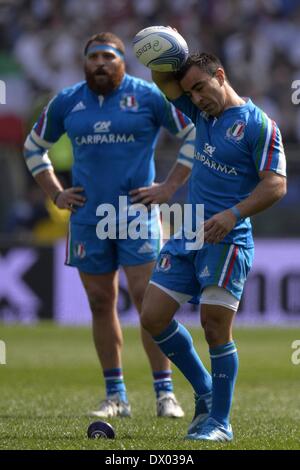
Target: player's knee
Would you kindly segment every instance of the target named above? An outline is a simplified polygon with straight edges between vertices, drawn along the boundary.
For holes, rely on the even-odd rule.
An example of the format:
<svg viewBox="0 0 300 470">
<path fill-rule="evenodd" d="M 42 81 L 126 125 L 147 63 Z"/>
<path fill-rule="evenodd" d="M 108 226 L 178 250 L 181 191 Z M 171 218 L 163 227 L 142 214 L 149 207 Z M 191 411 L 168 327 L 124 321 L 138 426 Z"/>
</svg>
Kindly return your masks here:
<svg viewBox="0 0 300 470">
<path fill-rule="evenodd" d="M 142 327 L 147 331 L 153 336 L 154 336 L 160 332 L 160 327 L 159 323 L 155 317 L 155 313 L 153 309 L 153 305 L 147 302 L 144 302 L 142 310 L 140 319 Z"/>
<path fill-rule="evenodd" d="M 202 321 L 202 325 L 204 329 L 205 335 L 206 340 L 209 346 L 213 347 L 220 344 L 220 341 L 222 344 L 222 339 L 225 333 L 223 327 L 222 323 L 211 319 L 206 319 L 208 320 Z"/>
<path fill-rule="evenodd" d="M 158 318 L 155 314 L 155 313 L 152 308 L 148 310 L 143 308 L 140 320 L 141 320 L 141 324 L 144 329 L 152 336 L 156 336 L 160 334 L 164 331 L 168 324 L 164 318 Z"/>
<path fill-rule="evenodd" d="M 151 313 L 148 309 L 147 306 L 143 305 L 143 306 L 140 317 L 140 321 L 143 328 L 150 333 L 151 333 L 151 327 L 153 326 L 153 322 L 151 317 Z"/>
<path fill-rule="evenodd" d="M 205 331 L 207 324 L 207 319 L 205 317 L 201 316 L 201 325 L 204 331 Z"/>
<path fill-rule="evenodd" d="M 87 289 L 87 293 L 90 306 L 93 315 L 104 315 L 108 313 L 113 310 L 114 303 L 115 301 L 114 297 L 114 292 L 111 290 L 102 290 L 96 289 L 90 288 L 92 289 Z"/>
</svg>

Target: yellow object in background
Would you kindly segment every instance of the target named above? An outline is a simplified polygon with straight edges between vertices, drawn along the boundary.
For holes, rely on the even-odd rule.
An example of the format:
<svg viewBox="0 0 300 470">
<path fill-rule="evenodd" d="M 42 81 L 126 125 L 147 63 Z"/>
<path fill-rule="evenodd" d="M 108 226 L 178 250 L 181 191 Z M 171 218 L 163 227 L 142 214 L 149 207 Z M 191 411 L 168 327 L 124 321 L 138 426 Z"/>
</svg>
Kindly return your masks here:
<svg viewBox="0 0 300 470">
<path fill-rule="evenodd" d="M 63 134 L 57 142 L 53 146 L 48 152 L 49 157 L 51 160 L 54 167 L 55 171 L 60 172 L 70 171 L 73 164 L 73 156 L 71 143 L 67 135 L 68 134 Z"/>
<path fill-rule="evenodd" d="M 47 198 L 45 202 L 45 206 L 49 214 L 49 218 L 43 219 L 37 223 L 33 230 L 33 235 L 37 242 L 42 243 L 51 243 L 59 239 L 66 237 L 68 229 L 70 214 L 69 210 L 64 210 L 60 209 L 54 204 L 50 198 Z"/>
</svg>

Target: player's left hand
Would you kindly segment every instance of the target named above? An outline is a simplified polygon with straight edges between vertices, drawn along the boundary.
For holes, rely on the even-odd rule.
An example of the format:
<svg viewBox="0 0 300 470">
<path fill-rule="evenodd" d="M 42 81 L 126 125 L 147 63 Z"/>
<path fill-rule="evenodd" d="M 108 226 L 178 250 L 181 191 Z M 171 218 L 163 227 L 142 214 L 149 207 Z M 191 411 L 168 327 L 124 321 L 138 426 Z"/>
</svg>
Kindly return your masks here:
<svg viewBox="0 0 300 470">
<path fill-rule="evenodd" d="M 225 237 L 234 227 L 237 221 L 236 217 L 232 211 L 228 209 L 217 214 L 216 214 L 204 223 L 204 241 L 208 243 L 216 244 L 222 241 Z"/>
<path fill-rule="evenodd" d="M 128 193 L 131 197 L 131 203 L 141 203 L 146 205 L 155 204 L 160 204 L 166 202 L 171 198 L 172 194 L 170 190 L 167 185 L 168 184 L 162 183 L 153 183 L 153 185 L 148 187 L 143 187 L 132 190 Z"/>
</svg>

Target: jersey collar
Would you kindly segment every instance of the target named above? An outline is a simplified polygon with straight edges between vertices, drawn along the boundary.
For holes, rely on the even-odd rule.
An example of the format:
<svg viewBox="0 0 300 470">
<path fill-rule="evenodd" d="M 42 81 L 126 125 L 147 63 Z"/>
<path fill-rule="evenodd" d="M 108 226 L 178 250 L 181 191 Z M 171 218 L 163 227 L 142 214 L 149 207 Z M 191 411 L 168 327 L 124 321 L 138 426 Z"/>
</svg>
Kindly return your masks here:
<svg viewBox="0 0 300 470">
<path fill-rule="evenodd" d="M 249 97 L 242 97 L 245 101 L 245 103 L 241 105 L 237 106 L 233 106 L 226 109 L 220 116 L 220 117 L 226 114 L 242 113 L 254 107 L 253 103 Z"/>
</svg>

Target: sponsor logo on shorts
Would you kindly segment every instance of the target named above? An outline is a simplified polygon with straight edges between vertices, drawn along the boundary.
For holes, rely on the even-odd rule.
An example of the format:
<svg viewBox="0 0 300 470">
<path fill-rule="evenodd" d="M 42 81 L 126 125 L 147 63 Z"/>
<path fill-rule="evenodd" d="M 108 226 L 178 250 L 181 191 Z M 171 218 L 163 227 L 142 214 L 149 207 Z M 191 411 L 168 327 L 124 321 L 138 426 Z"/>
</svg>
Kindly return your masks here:
<svg viewBox="0 0 300 470">
<path fill-rule="evenodd" d="M 153 249 L 152 245 L 148 242 L 146 242 L 139 248 L 138 253 L 141 254 L 150 254 L 150 253 L 152 254 L 154 250 Z"/>
<path fill-rule="evenodd" d="M 202 278 L 208 277 L 210 276 L 210 272 L 207 265 L 206 265 L 204 269 L 202 271 L 199 277 Z"/>
</svg>

